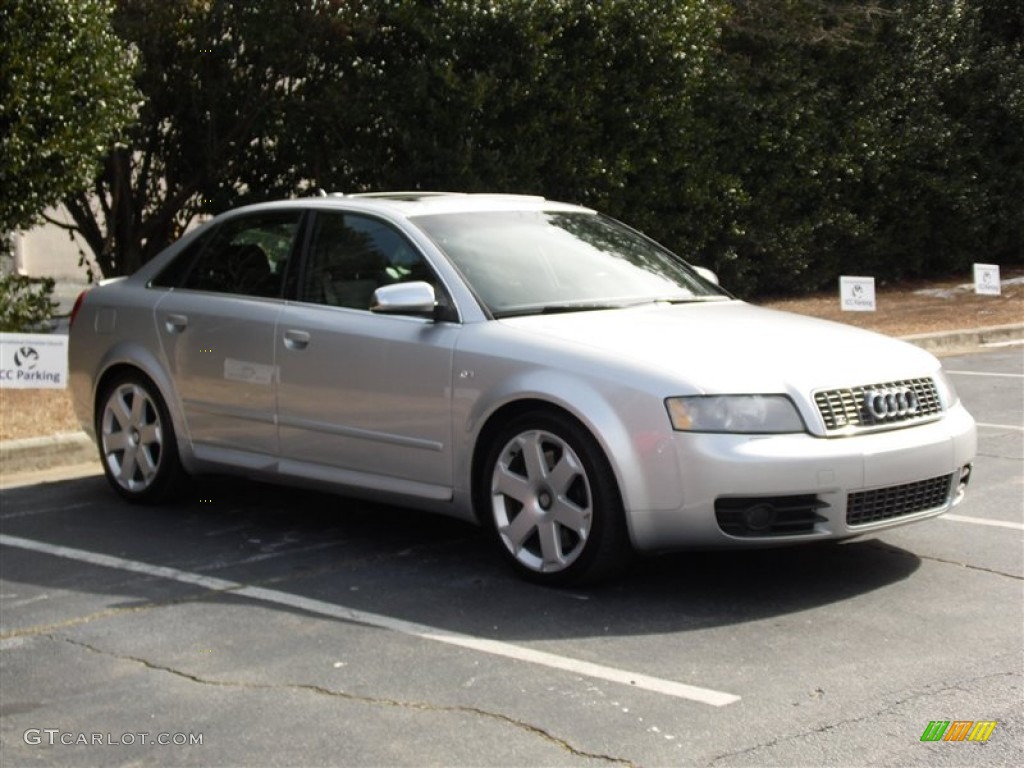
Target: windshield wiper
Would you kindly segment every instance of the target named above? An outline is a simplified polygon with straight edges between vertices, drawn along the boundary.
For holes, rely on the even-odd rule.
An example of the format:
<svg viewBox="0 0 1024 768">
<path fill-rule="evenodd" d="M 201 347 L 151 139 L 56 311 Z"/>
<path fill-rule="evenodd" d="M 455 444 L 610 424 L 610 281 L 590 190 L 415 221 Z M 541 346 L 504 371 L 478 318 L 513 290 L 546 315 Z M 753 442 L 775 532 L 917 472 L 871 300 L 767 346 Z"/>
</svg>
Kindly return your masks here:
<svg viewBox="0 0 1024 768">
<path fill-rule="evenodd" d="M 567 303 L 520 307 L 494 311 L 493 316 L 498 319 L 509 317 L 550 314 L 557 314 L 590 311 L 613 310 L 621 309 L 632 305 L 628 303 L 581 303 L 567 302 Z"/>
<path fill-rule="evenodd" d="M 675 305 L 681 304 L 696 303 L 713 302 L 725 300 L 730 300 L 730 297 L 721 295 L 709 295 L 707 296 L 680 296 L 662 297 L 646 298 L 633 303 L 632 305 L 637 305 L 651 303 L 663 303 Z"/>
<path fill-rule="evenodd" d="M 499 318 L 545 314 L 558 314 L 591 311 L 617 310 L 651 304 L 677 304 L 698 303 L 720 301 L 728 301 L 730 297 L 715 295 L 713 296 L 688 296 L 650 297 L 639 299 L 631 299 L 612 302 L 567 302 L 536 306 L 526 306 L 494 311 L 492 316 Z"/>
<path fill-rule="evenodd" d="M 553 314 L 586 311 L 593 311 L 621 309 L 629 305 L 626 303 L 571 303 L 546 305 L 540 309 L 540 314 Z"/>
</svg>

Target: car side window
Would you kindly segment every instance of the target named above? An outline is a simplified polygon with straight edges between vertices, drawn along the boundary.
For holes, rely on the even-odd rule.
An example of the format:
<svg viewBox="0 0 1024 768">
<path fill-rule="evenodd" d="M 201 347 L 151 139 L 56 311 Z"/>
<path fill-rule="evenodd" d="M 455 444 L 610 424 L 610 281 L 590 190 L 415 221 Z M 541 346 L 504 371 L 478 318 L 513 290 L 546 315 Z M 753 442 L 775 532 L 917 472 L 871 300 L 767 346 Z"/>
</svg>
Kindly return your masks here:
<svg viewBox="0 0 1024 768">
<path fill-rule="evenodd" d="M 180 286 L 185 289 L 264 297 L 281 297 L 284 278 L 293 249 L 302 211 L 296 211 L 268 212 L 229 220 L 216 230 L 202 247 L 195 262 Z"/>
<path fill-rule="evenodd" d="M 444 302 L 441 285 L 423 257 L 408 240 L 388 223 L 369 217 L 346 213 L 318 212 L 313 227 L 307 270 L 302 292 L 302 300 L 320 304 L 366 310 L 371 307 L 373 292 L 381 285 L 422 280 L 434 285 L 440 302 Z"/>
</svg>

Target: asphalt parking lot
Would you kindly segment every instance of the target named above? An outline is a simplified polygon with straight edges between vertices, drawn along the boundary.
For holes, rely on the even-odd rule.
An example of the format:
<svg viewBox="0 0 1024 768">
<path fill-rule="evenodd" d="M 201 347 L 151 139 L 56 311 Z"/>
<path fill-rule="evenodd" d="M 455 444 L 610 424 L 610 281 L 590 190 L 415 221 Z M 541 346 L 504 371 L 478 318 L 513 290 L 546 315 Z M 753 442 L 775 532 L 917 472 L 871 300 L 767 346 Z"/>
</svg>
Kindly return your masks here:
<svg viewBox="0 0 1024 768">
<path fill-rule="evenodd" d="M 684 553 L 645 561 L 615 585 L 587 591 L 541 589 L 514 578 L 474 527 L 398 509 L 235 480 L 203 479 L 183 503 L 159 508 L 133 508 L 119 501 L 99 474 L 4 488 L 0 513 L 0 764 L 19 765 L 402 765 L 501 766 L 1024 765 L 1024 412 L 1024 358 L 1018 345 L 943 360 L 979 426 L 979 453 L 967 500 L 950 515 L 847 544 L 749 553 Z M 920 741 L 931 721 L 995 721 L 986 742 Z"/>
</svg>

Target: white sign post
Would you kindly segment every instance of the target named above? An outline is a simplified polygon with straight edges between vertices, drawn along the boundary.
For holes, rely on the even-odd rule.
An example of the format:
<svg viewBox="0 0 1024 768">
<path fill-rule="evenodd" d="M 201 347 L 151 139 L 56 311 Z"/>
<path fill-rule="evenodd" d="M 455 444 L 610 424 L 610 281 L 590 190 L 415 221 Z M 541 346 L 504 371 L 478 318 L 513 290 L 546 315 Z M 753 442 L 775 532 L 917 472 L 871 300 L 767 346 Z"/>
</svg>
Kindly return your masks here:
<svg viewBox="0 0 1024 768">
<path fill-rule="evenodd" d="M 0 388 L 19 388 L 23 389 L 46 388 L 61 389 L 67 387 L 68 363 L 68 336 L 63 334 L 29 334 L 5 333 L 0 335 Z"/>
<path fill-rule="evenodd" d="M 974 263 L 973 267 L 975 290 L 975 294 L 994 295 L 1001 295 L 1000 267 L 997 265 Z"/>
<path fill-rule="evenodd" d="M 876 311 L 875 294 L 875 282 L 873 277 L 847 276 L 840 276 L 840 291 L 841 309 L 845 311 Z"/>
</svg>

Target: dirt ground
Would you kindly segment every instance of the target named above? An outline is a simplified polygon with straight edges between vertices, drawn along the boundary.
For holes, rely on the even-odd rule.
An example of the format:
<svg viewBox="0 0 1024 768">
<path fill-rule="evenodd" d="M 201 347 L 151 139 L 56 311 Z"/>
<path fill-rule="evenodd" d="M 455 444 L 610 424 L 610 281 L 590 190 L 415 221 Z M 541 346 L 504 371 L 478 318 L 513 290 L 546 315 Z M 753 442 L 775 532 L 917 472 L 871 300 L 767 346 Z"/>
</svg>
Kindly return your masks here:
<svg viewBox="0 0 1024 768">
<path fill-rule="evenodd" d="M 1003 281 L 1002 294 L 997 296 L 975 294 L 971 277 L 924 283 L 908 283 L 876 289 L 876 312 L 851 312 L 841 310 L 838 294 L 838 284 L 835 292 L 802 298 L 757 302 L 764 306 L 836 321 L 900 337 L 917 334 L 998 326 L 1024 322 L 1024 270 L 1004 271 L 1001 276 Z"/>
<path fill-rule="evenodd" d="M 759 302 L 763 306 L 842 322 L 896 336 L 943 331 L 997 326 L 1024 322 L 1024 270 L 1002 273 L 1004 283 L 1001 296 L 976 295 L 968 277 L 937 282 L 906 284 L 881 288 L 876 291 L 876 312 L 842 312 L 837 291 L 804 298 Z M 0 441 L 78 431 L 79 425 L 73 412 L 67 390 L 30 390 L 0 389 Z"/>
</svg>

